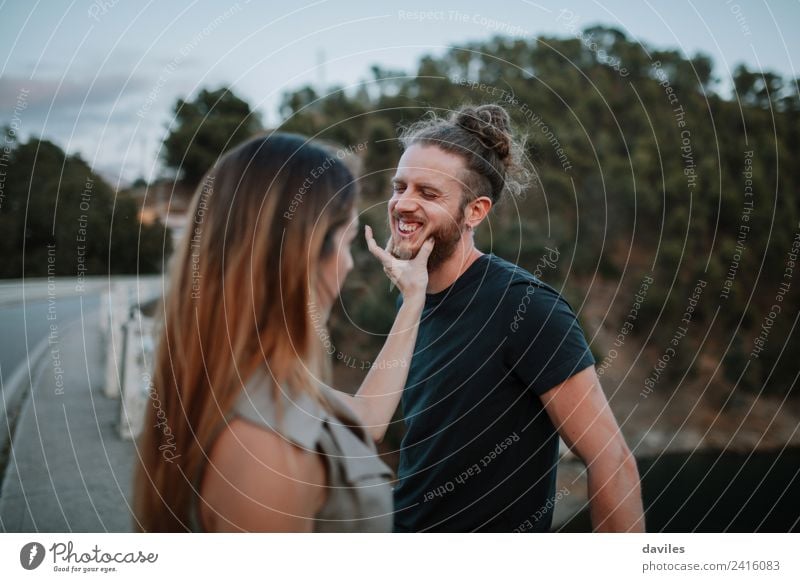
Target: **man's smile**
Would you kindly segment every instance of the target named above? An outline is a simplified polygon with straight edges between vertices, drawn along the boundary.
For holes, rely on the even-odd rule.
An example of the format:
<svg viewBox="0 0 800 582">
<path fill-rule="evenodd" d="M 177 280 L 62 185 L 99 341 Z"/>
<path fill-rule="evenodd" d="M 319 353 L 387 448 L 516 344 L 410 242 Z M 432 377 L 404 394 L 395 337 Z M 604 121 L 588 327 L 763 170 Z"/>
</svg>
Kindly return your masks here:
<svg viewBox="0 0 800 582">
<path fill-rule="evenodd" d="M 423 225 L 422 222 L 400 218 L 395 221 L 397 234 L 402 238 L 409 239 L 413 237 L 418 231 L 422 229 Z"/>
</svg>

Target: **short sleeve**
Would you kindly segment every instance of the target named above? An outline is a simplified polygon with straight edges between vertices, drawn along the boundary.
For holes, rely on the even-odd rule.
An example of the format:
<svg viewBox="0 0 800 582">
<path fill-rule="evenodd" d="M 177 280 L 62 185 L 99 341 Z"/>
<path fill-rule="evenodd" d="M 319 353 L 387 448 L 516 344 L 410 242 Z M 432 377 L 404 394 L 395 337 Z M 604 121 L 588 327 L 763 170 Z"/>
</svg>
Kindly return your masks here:
<svg viewBox="0 0 800 582">
<path fill-rule="evenodd" d="M 305 450 L 315 451 L 325 423 L 328 419 L 328 413 L 306 393 L 290 394 L 287 388 L 280 389 L 276 400 L 271 377 L 260 367 L 240 393 L 232 409 L 233 414 L 267 430 L 277 433 L 288 441 Z"/>
<path fill-rule="evenodd" d="M 541 395 L 587 367 L 596 363 L 576 316 L 568 302 L 556 291 L 548 286 L 531 281 L 511 284 L 504 302 L 504 310 L 509 322 L 507 338 L 503 352 L 506 364 L 525 386 L 533 390 L 537 395 Z"/>
</svg>

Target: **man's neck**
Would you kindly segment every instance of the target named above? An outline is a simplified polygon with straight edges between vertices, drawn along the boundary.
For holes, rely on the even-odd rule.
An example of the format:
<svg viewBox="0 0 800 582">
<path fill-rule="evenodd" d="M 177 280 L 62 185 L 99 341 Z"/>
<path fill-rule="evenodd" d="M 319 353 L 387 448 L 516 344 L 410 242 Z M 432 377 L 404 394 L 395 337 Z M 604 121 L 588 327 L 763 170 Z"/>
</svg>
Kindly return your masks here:
<svg viewBox="0 0 800 582">
<path fill-rule="evenodd" d="M 472 237 L 461 242 L 452 256 L 442 263 L 440 267 L 433 272 L 429 273 L 429 279 L 427 289 L 427 294 L 434 294 L 446 289 L 454 283 L 483 253 L 478 250 L 474 245 Z"/>
</svg>

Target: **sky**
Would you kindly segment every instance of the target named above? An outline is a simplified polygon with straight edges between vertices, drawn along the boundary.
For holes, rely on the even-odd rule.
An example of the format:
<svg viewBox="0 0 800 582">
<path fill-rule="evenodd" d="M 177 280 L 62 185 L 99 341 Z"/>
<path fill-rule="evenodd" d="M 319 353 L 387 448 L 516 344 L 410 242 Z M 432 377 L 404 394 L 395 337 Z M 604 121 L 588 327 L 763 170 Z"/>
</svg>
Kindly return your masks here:
<svg viewBox="0 0 800 582">
<path fill-rule="evenodd" d="M 701 52 L 711 57 L 722 88 L 728 87 L 731 73 L 738 64 L 792 78 L 800 77 L 800 0 L 610 0 L 602 1 L 454 0 L 345 2 L 341 0 L 302 0 L 290 3 L 253 0 L 72 0 L 0 0 L 0 125 L 11 125 L 23 140 L 32 136 L 50 139 L 70 153 L 79 153 L 94 169 L 118 186 L 140 177 L 151 179 L 164 173 L 158 156 L 176 98 L 192 98 L 200 89 L 228 86 L 258 111 L 267 127 L 279 121 L 278 107 L 282 94 L 310 83 L 319 89 L 335 85 L 354 87 L 370 78 L 370 65 L 414 73 L 421 55 L 442 55 L 451 47 L 501 34 L 522 38 L 545 36 L 569 37 L 574 31 L 598 24 L 617 27 L 632 40 L 656 49 L 676 49 L 688 56 Z"/>
</svg>

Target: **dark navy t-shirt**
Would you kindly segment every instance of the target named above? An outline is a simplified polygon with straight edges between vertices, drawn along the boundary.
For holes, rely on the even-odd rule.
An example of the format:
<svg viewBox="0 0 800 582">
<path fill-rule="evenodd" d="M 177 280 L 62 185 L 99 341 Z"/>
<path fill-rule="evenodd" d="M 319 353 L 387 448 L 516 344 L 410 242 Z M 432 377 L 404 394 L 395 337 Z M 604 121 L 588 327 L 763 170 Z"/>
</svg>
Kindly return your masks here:
<svg viewBox="0 0 800 582">
<path fill-rule="evenodd" d="M 402 404 L 406 430 L 401 447 L 398 480 L 394 493 L 396 531 L 548 531 L 551 526 L 559 437 L 538 396 L 595 362 L 572 308 L 555 289 L 521 268 L 489 253 L 476 260 L 453 285 L 439 293 L 427 295 Z"/>
</svg>

